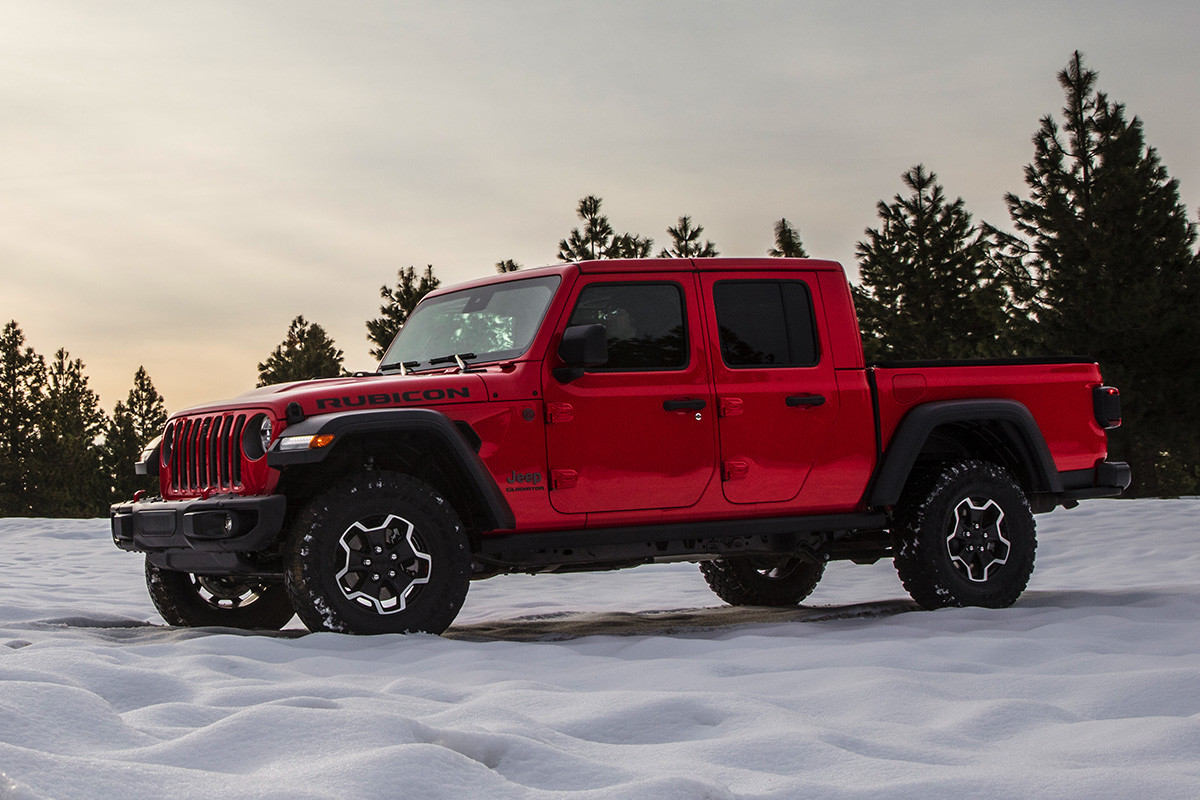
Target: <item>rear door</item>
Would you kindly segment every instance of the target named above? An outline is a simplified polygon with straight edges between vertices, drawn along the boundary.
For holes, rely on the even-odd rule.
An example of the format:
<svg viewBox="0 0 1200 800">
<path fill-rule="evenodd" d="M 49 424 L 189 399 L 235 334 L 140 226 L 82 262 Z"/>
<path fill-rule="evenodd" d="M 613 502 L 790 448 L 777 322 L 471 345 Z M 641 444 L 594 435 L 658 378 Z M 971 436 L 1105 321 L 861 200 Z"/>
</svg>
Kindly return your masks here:
<svg viewBox="0 0 1200 800">
<path fill-rule="evenodd" d="M 715 412 L 694 272 L 584 275 L 574 288 L 567 320 L 561 326 L 604 323 L 608 333 L 609 362 L 566 384 L 547 376 L 545 387 L 547 449 L 551 473 L 551 503 L 561 513 L 580 513 L 684 507 L 697 503 L 713 476 L 716 462 Z"/>
<path fill-rule="evenodd" d="M 781 280 L 776 273 L 733 272 L 701 274 L 701 285 L 706 301 L 717 403 L 721 476 L 725 498 L 732 503 L 786 502 L 798 496 L 813 465 L 830 439 L 839 410 L 839 396 L 824 324 L 816 273 L 796 272 Z"/>
</svg>

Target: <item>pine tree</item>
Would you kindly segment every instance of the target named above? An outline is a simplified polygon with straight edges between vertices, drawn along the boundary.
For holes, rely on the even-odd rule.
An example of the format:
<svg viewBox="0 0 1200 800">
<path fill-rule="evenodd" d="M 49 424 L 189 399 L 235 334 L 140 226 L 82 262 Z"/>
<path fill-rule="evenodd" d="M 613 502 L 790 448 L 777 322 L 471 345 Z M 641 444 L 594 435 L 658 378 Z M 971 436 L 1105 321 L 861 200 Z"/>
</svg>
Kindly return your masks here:
<svg viewBox="0 0 1200 800">
<path fill-rule="evenodd" d="M 798 230 L 788 222 L 786 218 L 782 218 L 774 225 L 775 246 L 767 251 L 768 255 L 772 257 L 801 258 L 808 258 L 808 254 L 801 241 Z"/>
<path fill-rule="evenodd" d="M 143 446 L 162 433 L 168 416 L 164 400 L 155 387 L 144 366 L 139 366 L 134 377 L 134 384 L 128 395 L 127 408 L 132 417 L 135 433 Z"/>
<path fill-rule="evenodd" d="M 1018 236 L 1008 238 L 1011 253 L 1027 260 L 1037 279 L 1036 315 L 1047 351 L 1085 355 L 1098 360 L 1107 381 L 1121 388 L 1125 425 L 1110 434 L 1110 458 L 1128 460 L 1133 468 L 1132 494 L 1148 495 L 1200 489 L 1195 480 L 1200 459 L 1200 425 L 1191 407 L 1200 386 L 1200 314 L 1200 264 L 1193 249 L 1197 234 L 1179 197 L 1178 182 L 1170 178 L 1155 149 L 1146 145 L 1141 119 L 1126 117 L 1125 107 L 1096 90 L 1097 72 L 1086 68 L 1078 50 L 1057 77 L 1066 97 L 1061 125 L 1047 114 L 1034 137 L 1034 159 L 1024 170 L 1030 197 L 1005 196 Z"/>
<path fill-rule="evenodd" d="M 503 274 L 517 271 L 521 269 L 521 265 L 513 260 L 511 259 L 506 259 L 495 264 L 496 273 Z"/>
<path fill-rule="evenodd" d="M 614 237 L 602 257 L 616 259 L 627 259 L 646 258 L 650 256 L 654 240 L 635 234 L 625 233 Z"/>
<path fill-rule="evenodd" d="M 703 226 L 692 227 L 692 221 L 689 215 L 679 216 L 676 227 L 668 227 L 667 232 L 672 240 L 672 247 L 660 249 L 659 258 L 671 258 L 716 257 L 719 253 L 714 243 L 706 240 L 701 245 L 700 236 L 704 230 Z"/>
<path fill-rule="evenodd" d="M 109 500 L 114 503 L 131 499 L 137 490 L 145 490 L 153 496 L 158 494 L 156 485 L 151 485 L 147 477 L 135 475 L 135 464 L 139 459 L 144 443 L 139 439 L 133 417 L 125 403 L 118 401 L 106 428 L 101 458 L 104 473 L 110 487 Z"/>
<path fill-rule="evenodd" d="M 396 287 L 392 289 L 382 285 L 380 292 L 381 296 L 386 302 L 380 308 L 382 316 L 367 321 L 368 340 L 374 344 L 369 353 L 374 359 L 381 359 L 419 301 L 427 294 L 440 286 L 440 279 L 434 276 L 431 263 L 419 277 L 414 266 L 399 269 Z M 510 261 L 501 263 L 514 264 Z"/>
<path fill-rule="evenodd" d="M 854 292 L 868 358 L 963 358 L 1011 355 L 1014 327 L 1020 317 L 1005 278 L 1009 266 L 989 231 L 974 225 L 961 197 L 949 203 L 936 175 L 918 164 L 902 175 L 911 196 L 896 195 L 890 205 L 881 201 L 876 206 L 882 227 L 866 230 L 867 239 L 857 245 L 862 283 Z"/>
<path fill-rule="evenodd" d="M 34 514 L 48 517 L 90 517 L 102 515 L 107 509 L 109 491 L 102 471 L 100 440 L 105 431 L 107 421 L 95 392 L 90 390 L 81 359 L 71 359 L 66 350 L 60 348 L 48 366 L 44 413 L 36 456 L 35 483 L 31 488 Z"/>
<path fill-rule="evenodd" d="M 112 488 L 111 501 L 116 502 L 130 498 L 136 490 L 143 489 L 152 495 L 157 494 L 158 486 L 154 478 L 135 475 L 134 467 L 144 447 L 162 432 L 168 417 L 163 399 L 157 391 L 144 367 L 139 366 L 126 402 L 118 402 L 106 429 L 102 458 L 105 473 Z"/>
<path fill-rule="evenodd" d="M 258 364 L 259 376 L 258 387 L 285 382 L 334 377 L 344 374 L 343 364 L 343 352 L 338 349 L 320 325 L 307 322 L 301 314 L 292 321 L 285 339 L 264 362 Z"/>
<path fill-rule="evenodd" d="M 599 214 L 602 199 L 589 195 L 580 200 L 577 207 L 577 215 L 584 223 L 582 231 L 578 228 L 572 229 L 567 239 L 560 241 L 558 258 L 562 261 L 582 261 L 602 258 L 612 239 L 613 229 L 606 216 Z"/>
<path fill-rule="evenodd" d="M 595 196 L 586 196 L 580 200 L 577 206 L 577 215 L 584 223 L 583 229 L 573 228 L 566 239 L 560 240 L 557 259 L 566 262 L 611 258 L 636 258 L 647 257 L 652 250 L 653 240 L 636 234 L 627 233 L 616 235 L 606 216 L 600 213 L 602 199 Z"/>
<path fill-rule="evenodd" d="M 30 490 L 32 482 L 32 457 L 36 450 L 40 416 L 44 401 L 46 374 L 44 359 L 25 344 L 24 335 L 15 319 L 6 324 L 0 337 L 0 516 L 28 515 L 32 513 Z"/>
</svg>

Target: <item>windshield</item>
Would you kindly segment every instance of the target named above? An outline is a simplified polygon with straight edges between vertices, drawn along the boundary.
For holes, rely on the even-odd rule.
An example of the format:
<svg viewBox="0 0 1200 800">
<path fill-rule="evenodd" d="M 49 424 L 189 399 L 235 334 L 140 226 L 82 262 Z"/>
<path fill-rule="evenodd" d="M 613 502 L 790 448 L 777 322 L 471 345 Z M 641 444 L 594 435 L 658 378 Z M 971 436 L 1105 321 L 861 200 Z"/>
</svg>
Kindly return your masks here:
<svg viewBox="0 0 1200 800">
<path fill-rule="evenodd" d="M 561 279 L 557 274 L 466 289 L 427 299 L 420 303 L 386 352 L 381 362 L 381 369 L 399 369 L 402 363 L 408 369 L 421 369 L 456 355 L 473 362 L 495 361 L 514 359 L 523 354 L 531 344 Z"/>
</svg>

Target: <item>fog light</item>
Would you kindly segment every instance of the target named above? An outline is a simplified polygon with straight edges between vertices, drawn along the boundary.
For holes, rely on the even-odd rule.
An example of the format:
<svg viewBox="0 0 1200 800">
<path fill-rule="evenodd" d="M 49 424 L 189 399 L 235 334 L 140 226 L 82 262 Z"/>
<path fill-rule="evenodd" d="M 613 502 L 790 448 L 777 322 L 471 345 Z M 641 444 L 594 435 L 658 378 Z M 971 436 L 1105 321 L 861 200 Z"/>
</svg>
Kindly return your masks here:
<svg viewBox="0 0 1200 800">
<path fill-rule="evenodd" d="M 246 530 L 245 520 L 234 519 L 239 516 L 236 512 L 216 510 L 185 512 L 182 529 L 187 539 L 220 540 L 239 535 Z"/>
</svg>

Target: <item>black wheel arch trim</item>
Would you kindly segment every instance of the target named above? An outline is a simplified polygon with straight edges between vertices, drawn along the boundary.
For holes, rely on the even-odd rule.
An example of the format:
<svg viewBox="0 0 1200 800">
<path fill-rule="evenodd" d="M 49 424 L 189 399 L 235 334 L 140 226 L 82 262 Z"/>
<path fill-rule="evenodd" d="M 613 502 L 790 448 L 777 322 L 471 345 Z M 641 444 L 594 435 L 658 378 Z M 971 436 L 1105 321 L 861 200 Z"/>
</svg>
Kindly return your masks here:
<svg viewBox="0 0 1200 800">
<path fill-rule="evenodd" d="M 515 517 L 501 490 L 479 457 L 476 449 L 457 424 L 443 413 L 431 409 L 410 408 L 342 412 L 312 417 L 286 428 L 281 437 L 326 435 L 331 434 L 335 437 L 331 446 L 290 452 L 280 451 L 278 440 L 268 453 L 268 465 L 274 468 L 319 463 L 338 448 L 340 438 L 356 434 L 413 431 L 429 434 L 446 446 L 450 455 L 461 468 L 468 483 L 482 501 L 487 514 L 490 529 L 510 530 L 515 527 Z"/>
<path fill-rule="evenodd" d="M 915 408 L 902 419 L 887 448 L 866 495 L 867 507 L 884 507 L 896 504 L 924 445 L 939 426 L 964 422 L 1000 423 L 1017 451 L 1034 483 L 1033 492 L 1061 495 L 1064 490 L 1063 483 L 1044 438 L 1031 412 L 1022 403 L 1007 399 L 968 399 L 931 402 Z"/>
</svg>

